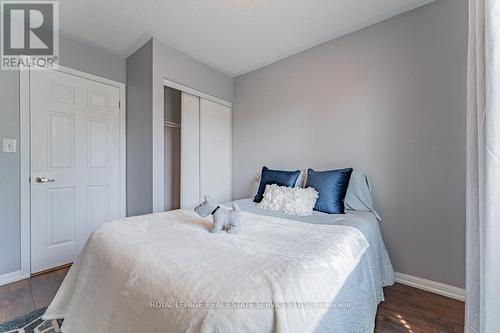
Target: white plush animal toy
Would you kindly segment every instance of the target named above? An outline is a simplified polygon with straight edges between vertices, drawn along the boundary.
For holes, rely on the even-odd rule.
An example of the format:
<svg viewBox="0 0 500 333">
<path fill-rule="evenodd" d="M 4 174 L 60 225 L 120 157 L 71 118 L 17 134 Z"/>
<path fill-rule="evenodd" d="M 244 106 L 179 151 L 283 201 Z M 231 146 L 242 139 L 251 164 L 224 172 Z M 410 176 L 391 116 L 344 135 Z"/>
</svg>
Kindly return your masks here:
<svg viewBox="0 0 500 333">
<path fill-rule="evenodd" d="M 213 217 L 213 226 L 210 232 L 213 233 L 217 233 L 225 229 L 229 233 L 234 234 L 238 232 L 240 226 L 241 216 L 241 212 L 236 204 L 232 204 L 232 209 L 227 208 L 219 205 L 206 195 L 205 197 L 205 201 L 198 206 L 194 209 L 196 213 L 202 217 L 205 217 L 211 214 Z"/>
</svg>

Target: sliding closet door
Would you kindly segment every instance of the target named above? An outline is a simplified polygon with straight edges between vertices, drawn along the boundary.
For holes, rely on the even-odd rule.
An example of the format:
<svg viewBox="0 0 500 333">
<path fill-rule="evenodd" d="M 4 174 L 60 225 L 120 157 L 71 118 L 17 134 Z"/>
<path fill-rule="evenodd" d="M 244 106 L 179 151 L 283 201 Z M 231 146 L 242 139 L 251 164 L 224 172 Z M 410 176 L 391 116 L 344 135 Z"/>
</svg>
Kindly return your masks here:
<svg viewBox="0 0 500 333">
<path fill-rule="evenodd" d="M 231 152 L 232 132 L 231 107 L 201 98 L 200 101 L 200 196 L 209 195 L 215 200 L 221 203 L 227 202 L 231 200 Z"/>
<path fill-rule="evenodd" d="M 199 97 L 186 93 L 182 92 L 181 111 L 181 183 L 180 204 L 181 208 L 193 208 L 199 204 L 200 194 L 200 150 L 199 146 L 200 138 L 200 101 Z"/>
</svg>

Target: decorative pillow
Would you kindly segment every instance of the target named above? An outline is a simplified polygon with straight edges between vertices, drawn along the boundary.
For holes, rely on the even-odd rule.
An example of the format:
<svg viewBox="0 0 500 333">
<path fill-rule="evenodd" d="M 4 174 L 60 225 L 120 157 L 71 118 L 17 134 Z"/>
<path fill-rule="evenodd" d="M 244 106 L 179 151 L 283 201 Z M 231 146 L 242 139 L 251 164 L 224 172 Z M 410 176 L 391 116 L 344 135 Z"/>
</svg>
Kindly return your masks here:
<svg viewBox="0 0 500 333">
<path fill-rule="evenodd" d="M 294 187 L 300 187 L 304 188 L 306 183 L 307 173 L 307 169 L 302 169 L 301 171 L 300 169 L 300 174 Z M 257 193 L 260 184 L 261 176 L 259 173 L 252 181 L 252 189 L 251 193 Z"/>
<path fill-rule="evenodd" d="M 306 187 L 311 187 L 315 189 L 319 192 L 319 197 L 315 205 L 314 210 L 331 214 L 345 214 L 345 209 L 344 202 L 351 174 L 353 170 L 352 168 L 326 171 L 315 171 L 312 169 L 308 169 L 307 181 L 306 182 Z"/>
<path fill-rule="evenodd" d="M 266 185 L 271 184 L 276 184 L 280 186 L 292 187 L 296 187 L 297 180 L 300 174 L 299 170 L 295 171 L 291 171 L 271 170 L 264 166 L 261 173 L 260 182 L 259 188 L 255 197 L 253 201 L 258 203 L 262 201 Z"/>
<path fill-rule="evenodd" d="M 266 185 L 266 186 L 262 201 L 256 205 L 257 207 L 276 211 L 280 211 L 288 214 L 304 216 L 312 214 L 318 196 L 318 192 L 312 188 L 307 188 L 279 186 L 275 184 Z"/>
</svg>

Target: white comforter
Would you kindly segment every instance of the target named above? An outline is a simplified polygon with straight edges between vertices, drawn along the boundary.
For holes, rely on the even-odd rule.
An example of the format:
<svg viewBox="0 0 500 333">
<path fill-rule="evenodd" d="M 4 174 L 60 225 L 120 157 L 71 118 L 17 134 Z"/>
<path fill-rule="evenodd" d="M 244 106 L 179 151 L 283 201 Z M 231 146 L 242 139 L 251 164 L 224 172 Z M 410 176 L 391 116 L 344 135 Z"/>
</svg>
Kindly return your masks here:
<svg viewBox="0 0 500 333">
<path fill-rule="evenodd" d="M 79 258 L 70 271 L 45 315 L 45 319 L 64 318 L 63 332 L 77 333 L 82 332 L 304 332 L 313 331 L 337 293 L 368 247 L 368 243 L 361 232 L 350 226 L 314 225 L 242 212 L 242 227 L 236 236 L 227 233 L 213 234 L 208 232 L 211 222 L 210 218 L 202 219 L 192 211 L 178 210 L 164 213 L 130 218 L 105 224 L 92 234 Z"/>
</svg>

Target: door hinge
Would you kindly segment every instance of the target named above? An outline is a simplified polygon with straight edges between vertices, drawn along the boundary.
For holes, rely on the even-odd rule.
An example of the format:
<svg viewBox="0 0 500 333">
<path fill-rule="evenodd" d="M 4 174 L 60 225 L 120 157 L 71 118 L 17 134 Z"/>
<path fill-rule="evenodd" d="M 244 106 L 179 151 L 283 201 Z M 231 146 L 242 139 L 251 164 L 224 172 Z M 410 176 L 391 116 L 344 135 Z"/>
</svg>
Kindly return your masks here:
<svg viewBox="0 0 500 333">
<path fill-rule="evenodd" d="M 119 101 L 118 104 L 118 108 L 121 109 L 121 101 Z"/>
</svg>

